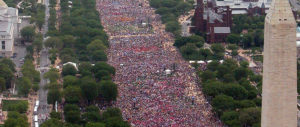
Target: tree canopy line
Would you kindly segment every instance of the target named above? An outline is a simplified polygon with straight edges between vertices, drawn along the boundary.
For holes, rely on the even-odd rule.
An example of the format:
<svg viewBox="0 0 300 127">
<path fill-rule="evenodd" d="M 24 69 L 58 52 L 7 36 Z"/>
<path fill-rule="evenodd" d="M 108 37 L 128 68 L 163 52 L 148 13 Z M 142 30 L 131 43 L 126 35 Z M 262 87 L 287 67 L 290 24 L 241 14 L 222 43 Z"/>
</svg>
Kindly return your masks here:
<svg viewBox="0 0 300 127">
<path fill-rule="evenodd" d="M 181 34 L 181 26 L 179 22 L 178 21 L 178 17 L 181 15 L 186 13 L 193 8 L 194 0 L 187 0 L 186 2 L 183 0 L 150 0 L 150 6 L 157 9 L 156 10 L 155 13 L 161 15 L 161 17 L 162 23 L 166 25 L 166 31 L 173 33 L 176 36 L 180 36 Z"/>
<path fill-rule="evenodd" d="M 183 57 L 187 60 L 222 60 L 224 56 L 225 50 L 225 49 L 223 46 L 223 45 L 215 43 L 216 44 L 212 44 L 210 48 L 204 48 L 203 46 L 205 42 L 204 38 L 200 36 L 196 35 L 191 35 L 193 36 L 185 37 L 178 37 L 173 45 L 177 47 L 181 53 Z"/>
<path fill-rule="evenodd" d="M 55 26 L 56 23 L 55 10 L 50 8 L 49 30 L 48 35 L 51 37 L 45 41 L 45 46 L 50 48 L 49 53 L 51 54 L 49 59 L 54 63 L 58 55 L 62 62 L 62 63 L 71 62 L 79 63 L 76 69 L 72 64 L 63 65 L 61 74 L 54 67 L 44 74 L 44 78 L 49 79 L 50 83 L 47 85 L 48 93 L 47 99 L 48 103 L 54 105 L 56 101 L 63 104 L 64 113 L 56 112 L 51 112 L 51 119 L 48 120 L 41 125 L 43 127 L 79 127 L 83 126 L 88 127 L 127 127 L 129 126 L 127 122 L 123 121 L 121 111 L 116 108 L 108 108 L 103 111 L 99 111 L 99 107 L 93 106 L 91 105 L 98 105 L 101 107 L 104 105 L 110 106 L 111 101 L 115 101 L 118 95 L 117 85 L 112 82 L 112 78 L 115 74 L 115 69 L 106 63 L 107 59 L 105 51 L 109 47 L 108 38 L 101 24 L 98 13 L 95 8 L 95 0 L 73 0 L 72 8 L 68 8 L 68 0 L 61 0 L 60 3 L 62 14 L 62 19 L 58 30 Z M 56 0 L 51 0 L 50 2 L 52 7 L 56 4 Z M 57 81 L 62 77 L 63 81 L 63 84 Z M 63 114 L 65 122 L 61 119 Z"/>
</svg>

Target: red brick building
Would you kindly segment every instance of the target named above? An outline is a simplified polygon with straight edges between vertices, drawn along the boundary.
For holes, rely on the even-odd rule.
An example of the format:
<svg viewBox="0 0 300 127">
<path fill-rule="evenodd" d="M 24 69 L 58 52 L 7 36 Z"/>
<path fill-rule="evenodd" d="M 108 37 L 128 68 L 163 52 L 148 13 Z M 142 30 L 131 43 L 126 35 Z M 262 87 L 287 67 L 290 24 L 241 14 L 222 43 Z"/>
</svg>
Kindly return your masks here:
<svg viewBox="0 0 300 127">
<path fill-rule="evenodd" d="M 262 5 L 260 7 L 258 6 L 253 7 L 252 3 L 250 3 L 248 7 L 247 13 L 249 13 L 247 14 L 252 16 L 255 15 L 265 15 L 266 13 L 265 12 L 266 10 L 265 5 L 263 2 Z"/>
<path fill-rule="evenodd" d="M 207 5 L 203 3 L 203 0 L 197 0 L 197 5 L 193 19 L 193 24 L 195 26 L 191 28 L 191 32 L 200 32 L 205 33 L 206 37 L 206 41 L 209 43 L 221 42 L 225 42 L 227 35 L 230 34 L 230 29 L 232 25 L 232 14 L 231 10 L 228 6 L 216 7 L 215 3 L 212 1 L 207 1 Z"/>
</svg>

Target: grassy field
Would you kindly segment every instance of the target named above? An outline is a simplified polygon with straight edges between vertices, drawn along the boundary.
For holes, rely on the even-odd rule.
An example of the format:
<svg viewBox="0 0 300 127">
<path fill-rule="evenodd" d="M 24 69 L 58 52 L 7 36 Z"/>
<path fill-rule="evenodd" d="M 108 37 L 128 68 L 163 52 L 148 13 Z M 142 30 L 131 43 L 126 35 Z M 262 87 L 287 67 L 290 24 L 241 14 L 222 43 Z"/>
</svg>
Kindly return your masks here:
<svg viewBox="0 0 300 127">
<path fill-rule="evenodd" d="M 3 111 L 16 111 L 21 113 L 25 113 L 27 111 L 28 107 L 28 101 L 22 100 L 3 100 L 2 103 L 3 103 L 2 105 Z"/>
</svg>

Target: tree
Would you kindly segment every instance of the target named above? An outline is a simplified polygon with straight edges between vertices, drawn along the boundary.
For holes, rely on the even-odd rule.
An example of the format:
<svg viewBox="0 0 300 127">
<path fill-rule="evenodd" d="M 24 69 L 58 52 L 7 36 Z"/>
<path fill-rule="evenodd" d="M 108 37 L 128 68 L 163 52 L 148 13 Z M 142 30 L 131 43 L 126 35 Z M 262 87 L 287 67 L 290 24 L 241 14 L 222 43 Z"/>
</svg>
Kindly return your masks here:
<svg viewBox="0 0 300 127">
<path fill-rule="evenodd" d="M 61 95 L 62 97 L 61 92 L 59 89 L 51 89 L 48 91 L 47 100 L 48 105 L 49 104 L 53 104 L 53 108 L 56 106 L 54 106 L 56 101 L 59 102 L 61 101 Z"/>
<path fill-rule="evenodd" d="M 225 59 L 222 65 L 226 66 L 229 70 L 233 70 L 237 68 L 238 66 L 238 64 L 236 60 L 232 59 Z"/>
<path fill-rule="evenodd" d="M 192 43 L 187 43 L 187 44 L 181 47 L 180 46 L 180 51 L 185 58 L 188 59 L 194 59 L 196 58 L 191 57 L 197 53 L 196 45 Z"/>
<path fill-rule="evenodd" d="M 174 33 L 176 31 L 180 30 L 181 26 L 180 25 L 177 21 L 169 21 L 171 22 L 167 22 L 166 25 L 166 30 L 167 32 L 171 32 Z"/>
<path fill-rule="evenodd" d="M 26 59 L 22 67 L 22 70 L 21 71 L 23 75 L 23 77 L 26 77 L 30 79 L 30 81 L 35 83 L 40 82 L 40 72 L 35 70 L 35 67 L 30 59 Z"/>
<path fill-rule="evenodd" d="M 103 123 L 97 123 L 99 122 L 95 123 L 90 123 L 90 122 L 86 124 L 86 127 L 105 127 L 105 124 Z"/>
<path fill-rule="evenodd" d="M 208 49 L 203 49 L 203 48 L 199 50 L 199 53 L 202 57 L 203 55 L 203 60 L 211 60 L 212 58 L 213 53 Z"/>
<path fill-rule="evenodd" d="M 31 84 L 32 86 L 30 79 L 26 77 L 22 77 L 18 82 L 17 84 L 18 86 L 18 94 L 26 96 L 28 95 L 30 88 L 31 90 Z"/>
<path fill-rule="evenodd" d="M 35 36 L 35 28 L 31 26 L 27 26 L 25 27 L 21 30 L 21 34 L 22 38 L 26 41 L 32 41 L 34 36 Z"/>
<path fill-rule="evenodd" d="M 223 93 L 224 93 L 224 91 L 225 85 L 218 81 L 208 81 L 210 82 L 206 82 L 203 88 L 203 91 L 206 95 L 214 97 Z"/>
<path fill-rule="evenodd" d="M 75 51 L 74 53 L 74 49 L 69 48 L 65 48 L 61 50 L 59 55 L 62 61 L 62 63 L 66 63 L 72 61 L 77 61 Z"/>
<path fill-rule="evenodd" d="M 43 36 L 41 34 L 37 34 L 35 38 L 34 39 L 33 44 L 32 42 L 33 47 L 38 51 L 36 52 L 40 52 L 43 47 Z"/>
<path fill-rule="evenodd" d="M 114 75 L 115 73 L 115 68 L 111 66 L 105 62 L 99 62 L 94 65 L 96 66 L 93 66 L 92 71 L 94 73 L 96 73 L 100 70 L 107 70 L 110 74 Z"/>
<path fill-rule="evenodd" d="M 211 71 L 216 71 L 219 65 L 219 62 L 217 61 L 213 61 L 207 64 L 207 69 Z"/>
<path fill-rule="evenodd" d="M 233 50 L 231 53 L 231 55 L 235 57 L 235 56 L 239 55 L 238 54 L 237 50 Z"/>
<path fill-rule="evenodd" d="M 62 75 L 65 76 L 70 75 L 75 76 L 77 72 L 76 68 L 72 65 L 70 64 L 66 64 L 68 65 L 64 65 L 62 71 Z"/>
<path fill-rule="evenodd" d="M 49 52 L 50 55 L 49 58 L 51 62 L 51 64 L 55 64 L 56 58 L 57 60 L 57 56 L 58 50 L 54 48 L 52 49 L 50 49 Z"/>
<path fill-rule="evenodd" d="M 106 127 L 130 127 L 130 125 L 126 122 L 121 119 L 122 118 L 116 117 L 111 117 L 110 119 L 109 117 L 106 121 L 105 119 Z"/>
<path fill-rule="evenodd" d="M 225 48 L 220 44 L 218 43 L 213 44 L 211 46 L 211 50 L 216 54 L 220 53 L 224 53 L 225 52 Z"/>
<path fill-rule="evenodd" d="M 248 68 L 238 67 L 240 68 L 235 69 L 234 72 L 235 79 L 238 81 L 239 80 L 242 78 L 247 78 L 248 76 L 248 70 L 249 72 Z"/>
<path fill-rule="evenodd" d="M 114 117 L 122 118 L 121 110 L 118 108 L 108 108 L 103 112 L 102 116 L 103 114 L 103 117 L 105 120 L 109 118 Z"/>
<path fill-rule="evenodd" d="M 230 68 L 223 64 L 221 66 L 220 64 L 217 68 L 217 73 L 216 73 L 218 78 L 220 79 L 224 79 L 224 75 L 229 74 L 233 73 L 232 72 L 232 70 L 230 70 Z"/>
<path fill-rule="evenodd" d="M 223 95 L 219 95 L 217 96 L 212 100 L 212 104 L 215 111 L 217 111 L 218 114 L 221 114 L 222 112 L 235 109 L 235 104 L 234 104 L 235 102 L 233 98 L 229 96 Z"/>
<path fill-rule="evenodd" d="M 209 70 L 205 70 L 207 71 L 202 72 L 200 75 L 202 82 L 205 82 L 209 80 L 215 80 L 216 78 L 216 74 L 213 72 Z"/>
<path fill-rule="evenodd" d="M 117 85 L 111 81 L 101 81 L 100 84 L 100 89 L 101 93 L 105 100 L 109 102 L 115 100 L 116 100 L 117 96 L 118 96 L 118 92 Z"/>
<path fill-rule="evenodd" d="M 66 35 L 61 38 L 61 39 L 63 43 L 65 48 L 74 48 L 74 46 L 76 42 L 75 37 L 71 35 Z"/>
<path fill-rule="evenodd" d="M 20 113 L 16 112 L 12 112 L 14 111 L 8 113 L 8 119 L 4 121 L 4 127 L 29 127 L 29 125 L 27 121 L 28 121 L 26 115 L 22 114 L 22 116 Z"/>
<path fill-rule="evenodd" d="M 107 61 L 107 57 L 105 52 L 102 50 L 97 50 L 93 52 L 92 55 L 92 60 L 95 61 Z"/>
<path fill-rule="evenodd" d="M 96 51 L 99 50 L 105 51 L 107 48 L 104 43 L 100 40 L 97 39 L 97 40 L 92 41 L 91 43 L 87 45 L 87 50 L 91 53 Z"/>
<path fill-rule="evenodd" d="M 255 124 L 260 123 L 261 119 L 261 110 L 260 108 L 252 107 L 253 108 L 248 108 L 241 111 L 240 114 L 239 119 L 242 125 L 245 126 L 251 126 Z"/>
<path fill-rule="evenodd" d="M 98 91 L 96 83 L 92 78 L 88 77 L 83 77 L 85 78 L 81 79 L 81 83 L 82 83 L 80 87 L 82 91 L 82 94 L 88 102 L 88 103 L 95 100 L 98 95 Z"/>
<path fill-rule="evenodd" d="M 232 74 L 225 74 L 223 77 L 223 81 L 226 83 L 231 83 L 235 82 L 235 78 L 234 77 Z"/>
<path fill-rule="evenodd" d="M 235 111 L 227 111 L 229 112 L 224 112 L 222 116 L 221 115 L 221 120 L 227 125 L 231 127 L 238 127 L 242 126 L 239 124 L 241 124 L 239 120 L 239 113 Z"/>
<path fill-rule="evenodd" d="M 32 87 L 32 88 L 36 93 L 39 89 L 40 88 L 38 83 L 34 83 Z"/>
<path fill-rule="evenodd" d="M 226 41 L 233 44 L 238 44 L 240 41 L 240 36 L 237 34 L 231 34 L 227 36 Z"/>
<path fill-rule="evenodd" d="M 160 6 L 160 0 L 150 0 L 150 6 L 155 8 L 159 8 Z"/>
<path fill-rule="evenodd" d="M 227 49 L 232 50 L 230 51 L 237 50 L 238 50 L 239 47 L 235 44 L 229 44 L 227 47 Z"/>
<path fill-rule="evenodd" d="M 83 119 L 87 122 L 100 122 L 101 121 L 101 117 L 100 112 L 87 112 L 83 114 Z"/>
<path fill-rule="evenodd" d="M 180 14 L 185 14 L 183 13 L 190 11 L 188 10 L 192 9 L 192 5 L 190 3 L 186 2 L 179 2 L 175 8 L 177 9 L 175 10 L 178 10 Z"/>
<path fill-rule="evenodd" d="M 70 123 L 79 123 L 81 120 L 80 115 L 80 111 L 77 105 L 75 105 L 67 104 L 64 108 L 64 112 L 65 120 Z"/>
<path fill-rule="evenodd" d="M 95 75 L 95 78 L 99 79 L 97 80 L 99 81 L 103 79 L 103 77 L 110 76 L 110 73 L 108 71 L 104 70 L 102 70 L 98 71 Z"/>
<path fill-rule="evenodd" d="M 237 84 L 227 84 L 224 90 L 225 90 L 224 94 L 232 97 L 235 99 L 241 100 L 243 99 L 247 99 L 248 95 L 248 91 L 243 87 Z"/>
<path fill-rule="evenodd" d="M 243 100 L 238 102 L 238 107 L 242 109 L 243 108 L 257 107 L 256 106 L 256 105 L 254 101 L 250 100 Z"/>
<path fill-rule="evenodd" d="M 78 80 L 75 76 L 67 75 L 69 76 L 65 76 L 63 79 L 64 83 L 63 81 L 63 87 L 65 88 L 69 86 L 80 85 L 78 84 Z"/>
<path fill-rule="evenodd" d="M 6 87 L 6 88 L 10 88 L 11 86 L 11 80 L 12 80 L 14 76 L 12 71 L 10 70 L 8 65 L 1 63 L 0 64 L 0 77 L 1 77 L 5 79 Z"/>
<path fill-rule="evenodd" d="M 4 92 L 2 91 L 6 90 L 6 82 L 4 78 L 2 77 L 0 77 L 0 92 Z"/>
<path fill-rule="evenodd" d="M 57 69 L 53 68 L 52 67 L 49 71 L 44 74 L 44 78 L 49 79 L 51 83 L 53 82 L 57 82 L 57 81 L 59 77 L 59 73 Z"/>
<path fill-rule="evenodd" d="M 16 66 L 12 60 L 7 58 L 2 58 L 0 62 L 0 64 L 2 64 L 7 65 L 12 72 L 16 72 L 15 67 Z"/>
<path fill-rule="evenodd" d="M 68 86 L 68 88 L 67 86 L 65 90 L 64 88 L 64 96 L 67 103 L 73 103 L 71 104 L 78 103 L 79 103 L 82 97 L 81 92 L 82 94 L 81 90 L 79 86 Z"/>
<path fill-rule="evenodd" d="M 63 48 L 63 42 L 59 39 L 61 38 L 55 37 L 51 37 L 45 41 L 45 45 L 46 47 L 59 49 L 59 50 Z"/>
<path fill-rule="evenodd" d="M 188 42 L 186 43 L 193 43 L 199 48 L 201 48 L 204 44 L 205 41 L 203 37 L 197 35 L 193 35 L 189 37 L 188 38 Z"/>
<path fill-rule="evenodd" d="M 61 121 L 57 119 L 53 118 L 50 119 L 46 121 L 41 124 L 41 127 L 64 127 L 64 123 Z"/>
<path fill-rule="evenodd" d="M 91 76 L 92 74 L 91 70 L 92 72 L 92 67 L 91 63 L 87 62 L 84 62 L 80 63 L 80 64 L 78 68 L 79 72 L 83 77 L 86 76 Z"/>
<path fill-rule="evenodd" d="M 247 48 L 251 46 L 253 41 L 253 37 L 249 34 L 245 34 L 242 38 L 243 48 Z"/>
<path fill-rule="evenodd" d="M 59 112 L 52 111 L 50 114 L 50 118 L 52 119 L 56 119 L 61 120 L 61 113 Z"/>
</svg>

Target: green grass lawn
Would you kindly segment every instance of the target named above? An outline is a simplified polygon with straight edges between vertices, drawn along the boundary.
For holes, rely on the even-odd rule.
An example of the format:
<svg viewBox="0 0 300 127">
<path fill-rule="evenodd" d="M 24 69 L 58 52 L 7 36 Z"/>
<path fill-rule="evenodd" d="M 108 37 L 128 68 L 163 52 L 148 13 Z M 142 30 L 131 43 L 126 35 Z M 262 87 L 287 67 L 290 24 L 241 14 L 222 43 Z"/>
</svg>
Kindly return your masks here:
<svg viewBox="0 0 300 127">
<path fill-rule="evenodd" d="M 21 113 L 25 113 L 27 111 L 28 107 L 28 101 L 22 100 L 4 100 L 3 99 L 2 104 L 3 111 L 16 111 Z"/>
</svg>

